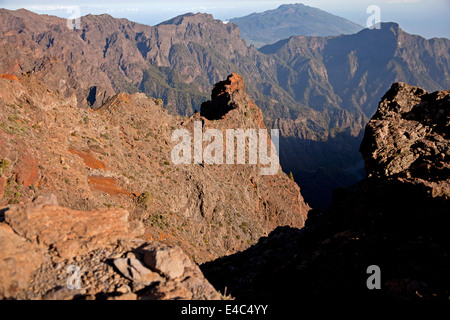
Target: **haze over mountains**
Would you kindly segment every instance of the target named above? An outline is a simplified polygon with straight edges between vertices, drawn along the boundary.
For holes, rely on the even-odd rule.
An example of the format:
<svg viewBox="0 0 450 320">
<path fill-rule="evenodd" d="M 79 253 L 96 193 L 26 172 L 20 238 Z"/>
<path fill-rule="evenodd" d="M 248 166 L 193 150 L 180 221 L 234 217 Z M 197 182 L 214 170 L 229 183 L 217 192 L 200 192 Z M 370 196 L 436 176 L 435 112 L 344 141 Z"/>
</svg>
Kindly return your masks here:
<svg viewBox="0 0 450 320">
<path fill-rule="evenodd" d="M 334 36 L 344 34 L 351 34 L 359 32 L 363 27 L 346 19 L 336 16 L 322 10 L 301 4 L 290 4 L 286 5 L 282 5 L 276 9 L 248 15 L 231 19 L 229 21 L 238 25 L 241 33 L 241 37 L 249 44 L 253 44 L 257 47 L 274 43 L 280 40 L 288 38 L 294 35 L 315 36 Z"/>
<path fill-rule="evenodd" d="M 225 24 L 207 14 L 187 14 L 152 27 L 105 15 L 81 17 L 81 29 L 69 30 L 64 19 L 48 16 L 42 16 L 23 10 L 13 11 L 1 10 L 2 56 L 0 68 L 2 73 L 23 73 L 31 70 L 52 89 L 58 90 L 67 96 L 76 95 L 79 104 L 96 108 L 115 92 L 144 92 L 149 96 L 161 98 L 169 111 L 187 116 L 200 108 L 201 102 L 208 99 L 211 86 L 233 72 L 241 73 L 247 84 L 247 92 L 261 109 L 267 126 L 281 129 L 281 163 L 286 172 L 292 171 L 308 201 L 314 206 L 327 202 L 334 188 L 347 185 L 360 179 L 361 173 L 357 174 L 361 158 L 357 150 L 365 123 L 376 109 L 380 97 L 394 81 L 402 81 L 421 86 L 430 91 L 449 87 L 449 39 L 427 39 L 405 33 L 396 23 L 384 23 L 380 30 L 363 30 L 357 34 L 327 38 L 296 36 L 259 49 L 247 46 L 240 36 L 238 27 L 231 23 Z M 21 44 L 19 51 L 16 42 Z"/>
</svg>

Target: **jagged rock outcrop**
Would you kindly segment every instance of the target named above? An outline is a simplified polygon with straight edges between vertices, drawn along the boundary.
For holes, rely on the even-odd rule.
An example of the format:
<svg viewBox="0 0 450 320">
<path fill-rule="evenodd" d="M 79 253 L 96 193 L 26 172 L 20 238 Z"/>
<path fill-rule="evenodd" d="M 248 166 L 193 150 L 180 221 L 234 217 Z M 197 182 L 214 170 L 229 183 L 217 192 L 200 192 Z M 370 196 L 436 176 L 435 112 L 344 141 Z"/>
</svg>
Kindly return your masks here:
<svg viewBox="0 0 450 320">
<path fill-rule="evenodd" d="M 262 112 L 249 97 L 246 92 L 246 85 L 243 77 L 235 73 L 229 75 L 226 80 L 218 82 L 213 88 L 211 95 L 211 100 L 202 103 L 200 114 L 203 117 L 209 120 L 215 120 L 224 119 L 226 116 L 233 119 L 225 121 L 230 125 L 234 123 L 242 124 L 242 119 L 249 118 L 250 120 L 250 124 L 257 124 L 260 129 L 266 129 L 263 118 Z M 229 111 L 239 109 L 236 113 Z"/>
<path fill-rule="evenodd" d="M 430 181 L 439 180 L 450 175 L 450 148 L 448 139 L 450 131 L 450 117 L 448 109 L 450 105 L 449 91 L 444 91 L 429 93 L 420 88 L 403 83 L 395 83 L 383 98 L 378 109 L 373 118 L 366 127 L 366 134 L 361 146 L 361 151 L 365 160 L 369 176 L 392 176 L 400 173 L 406 178 L 411 176 Z"/>
<path fill-rule="evenodd" d="M 11 227 L 3 223 L 0 223 L 0 240 L 2 244 L 2 248 L 0 251 L 0 299 L 14 297 L 22 292 L 21 291 L 27 289 L 33 274 L 40 266 L 44 259 L 44 253 L 39 250 L 36 245 L 28 242 L 23 238 L 17 235 Z"/>
<path fill-rule="evenodd" d="M 246 97 L 245 90 L 245 84 L 242 77 L 234 73 L 227 78 L 227 79 L 216 84 L 213 88 L 210 101 L 204 102 L 201 107 L 201 115 L 207 119 L 212 120 L 217 120 L 222 118 L 231 110 L 237 108 L 237 104 L 242 104 L 242 97 Z M 234 100 L 240 100 L 238 102 Z"/>
<path fill-rule="evenodd" d="M 5 212 L 5 222 L 12 227 L 15 233 L 31 242 L 43 247 L 48 250 L 54 250 L 57 255 L 66 258 L 84 254 L 102 246 L 106 243 L 111 243 L 120 239 L 133 238 L 142 235 L 144 231 L 141 223 L 136 223 L 132 226 L 123 223 L 128 221 L 129 213 L 123 209 L 116 210 L 104 208 L 91 211 L 78 211 L 58 206 L 56 198 L 53 194 L 51 197 L 44 198 L 44 196 L 37 197 L 33 202 L 22 206 L 17 205 L 8 207 Z M 45 206 L 45 210 L 41 209 Z"/>
<path fill-rule="evenodd" d="M 343 300 L 355 302 L 362 300 L 371 303 L 382 300 L 438 300 L 447 301 L 450 297 L 450 266 L 448 225 L 450 221 L 450 181 L 448 173 L 449 137 L 450 91 L 427 93 L 423 89 L 401 83 L 395 83 L 382 99 L 377 113 L 368 124 L 361 150 L 366 160 L 366 167 L 371 175 L 359 183 L 346 189 L 339 189 L 335 191 L 331 205 L 324 212 L 312 211 L 309 215 L 304 228 L 300 230 L 288 227 L 279 228 L 247 250 L 202 265 L 203 273 L 219 291 L 225 289 L 237 298 L 259 298 L 302 301 L 325 298 L 335 301 Z M 380 268 L 380 289 L 369 289 L 367 283 L 372 273 L 369 267 L 374 265 Z"/>
</svg>

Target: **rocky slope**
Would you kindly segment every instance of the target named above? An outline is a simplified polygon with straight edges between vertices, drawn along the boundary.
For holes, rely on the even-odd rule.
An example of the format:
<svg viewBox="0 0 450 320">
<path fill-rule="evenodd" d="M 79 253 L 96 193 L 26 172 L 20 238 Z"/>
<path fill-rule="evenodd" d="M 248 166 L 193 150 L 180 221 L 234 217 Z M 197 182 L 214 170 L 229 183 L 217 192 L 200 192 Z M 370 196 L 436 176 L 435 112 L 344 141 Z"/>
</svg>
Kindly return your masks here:
<svg viewBox="0 0 450 320">
<path fill-rule="evenodd" d="M 309 207 L 303 200 L 298 186 L 281 171 L 274 175 L 261 175 L 260 169 L 265 165 L 235 164 L 174 164 L 170 155 L 178 142 L 171 139 L 175 129 L 187 129 L 193 138 L 194 121 L 203 123 L 203 131 L 210 129 L 265 128 L 261 112 L 246 94 L 243 78 L 237 75 L 229 76 L 235 85 L 218 90 L 241 98 L 221 120 L 209 120 L 198 113 L 189 118 L 169 115 L 159 102 L 142 94 L 116 94 L 97 110 L 78 108 L 75 97 L 67 99 L 61 94 L 50 90 L 30 74 L 7 80 L 0 77 L 0 206 L 4 207 L 30 200 L 41 194 L 54 194 L 61 206 L 76 210 L 91 210 L 105 208 L 122 208 L 128 211 L 130 223 L 144 224 L 143 240 L 163 240 L 170 244 L 179 245 L 195 262 L 202 262 L 244 249 L 279 225 L 303 226 Z"/>
<path fill-rule="evenodd" d="M 450 265 L 448 224 L 450 220 L 449 138 L 450 120 L 450 90 L 429 93 L 420 88 L 402 83 L 395 83 L 384 96 L 375 115 L 367 126 L 361 149 L 369 176 L 356 185 L 335 191 L 332 203 L 324 212 L 316 211 L 310 214 L 302 230 L 287 227 L 279 228 L 246 251 L 202 265 L 203 273 L 219 291 L 226 287 L 230 293 L 238 298 L 246 297 L 302 301 L 326 297 L 335 300 L 375 302 L 381 300 L 438 300 L 447 301 L 450 297 L 450 277 L 448 273 Z M 368 289 L 367 283 L 373 272 L 368 272 L 368 267 L 373 265 L 380 267 L 380 289 Z"/>
<path fill-rule="evenodd" d="M 296 4 L 285 4 L 280 6 L 276 9 L 252 14 L 246 16 L 230 19 L 230 22 L 238 25 L 243 39 L 257 47 L 275 43 L 280 40 L 288 38 L 294 35 L 313 36 L 337 36 L 343 34 L 353 34 L 363 29 L 363 27 L 346 19 L 334 15 L 319 9 L 298 3 Z"/>
<path fill-rule="evenodd" d="M 185 129 L 192 134 L 195 120 L 203 124 L 203 129 L 265 129 L 261 110 L 246 96 L 244 78 L 234 74 L 216 85 L 209 103 L 213 109 L 218 94 L 235 97 L 231 107 L 219 120 L 209 120 L 198 113 L 189 118 L 170 116 L 157 101 L 142 94 L 117 94 L 96 110 L 79 108 L 74 97 L 67 99 L 61 94 L 51 91 L 31 74 L 17 77 L 11 75 L 0 77 L 0 174 L 1 238 L 11 244 L 1 249 L 0 296 L 4 298 L 47 299 L 103 299 L 110 298 L 139 299 L 216 299 L 221 297 L 204 278 L 196 264 L 244 249 L 279 225 L 303 226 L 309 209 L 300 194 L 298 186 L 281 171 L 274 175 L 261 175 L 262 164 L 209 165 L 205 163 L 175 165 L 171 160 L 171 152 L 176 143 L 171 136 L 174 129 Z M 69 265 L 76 265 L 82 269 L 81 290 L 66 290 Z M 158 255 L 162 253 L 161 268 L 145 256 Z"/>
<path fill-rule="evenodd" d="M 130 93 L 143 92 L 150 97 L 161 98 L 168 111 L 191 116 L 209 96 L 211 86 L 235 71 L 246 78 L 248 93 L 263 112 L 266 126 L 279 128 L 281 132 L 281 163 L 286 172 L 292 171 L 296 180 L 302 186 L 305 196 L 315 206 L 322 206 L 330 196 L 332 189 L 357 181 L 361 175 L 361 158 L 357 151 L 365 124 L 375 111 L 375 105 L 393 82 L 402 81 L 421 86 L 428 90 L 440 90 L 449 86 L 449 39 L 426 39 L 408 34 L 392 23 L 382 24 L 380 30 L 364 30 L 354 35 L 324 38 L 296 36 L 257 50 L 253 47 L 247 47 L 240 36 L 238 27 L 231 23 L 225 24 L 207 14 L 189 14 L 180 16 L 153 27 L 143 25 L 106 15 L 81 17 L 81 29 L 68 30 L 66 20 L 50 16 L 42 16 L 23 10 L 12 11 L 0 10 L 0 74 L 19 74 L 31 71 L 53 91 L 58 91 L 67 98 L 75 95 L 78 105 L 97 109 L 111 96 L 121 91 Z"/>
</svg>

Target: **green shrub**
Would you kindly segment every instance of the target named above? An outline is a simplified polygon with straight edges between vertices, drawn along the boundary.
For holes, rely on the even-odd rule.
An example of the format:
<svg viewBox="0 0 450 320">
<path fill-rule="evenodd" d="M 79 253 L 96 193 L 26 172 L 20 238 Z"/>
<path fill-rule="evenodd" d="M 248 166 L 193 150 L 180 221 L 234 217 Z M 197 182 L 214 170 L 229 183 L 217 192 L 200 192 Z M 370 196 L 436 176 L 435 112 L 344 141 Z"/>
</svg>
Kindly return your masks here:
<svg viewBox="0 0 450 320">
<path fill-rule="evenodd" d="M 294 178 L 292 172 L 290 172 L 289 177 L 293 182 L 294 180 Z"/>
<path fill-rule="evenodd" d="M 136 202 L 138 206 L 141 206 L 146 208 L 152 204 L 153 200 L 153 195 L 149 192 L 146 191 L 146 192 L 141 193 L 137 198 Z"/>
<path fill-rule="evenodd" d="M 161 229 L 165 229 L 165 228 L 169 227 L 169 223 L 166 218 L 166 217 L 161 214 L 154 214 L 147 220 L 147 224 L 148 223 L 153 227 L 157 226 L 158 227 Z"/>
<path fill-rule="evenodd" d="M 9 169 L 11 164 L 9 160 L 7 159 L 4 159 L 0 160 L 0 177 L 1 177 L 6 173 L 7 173 Z"/>
</svg>

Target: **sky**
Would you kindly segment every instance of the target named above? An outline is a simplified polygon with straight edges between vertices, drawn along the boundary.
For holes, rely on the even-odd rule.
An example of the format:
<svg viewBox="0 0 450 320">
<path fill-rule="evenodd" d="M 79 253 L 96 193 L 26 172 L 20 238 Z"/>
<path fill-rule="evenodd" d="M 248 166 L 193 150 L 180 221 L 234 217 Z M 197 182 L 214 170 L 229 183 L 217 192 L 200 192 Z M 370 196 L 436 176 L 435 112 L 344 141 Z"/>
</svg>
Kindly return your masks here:
<svg viewBox="0 0 450 320">
<path fill-rule="evenodd" d="M 348 19 L 361 25 L 366 26 L 367 19 L 372 15 L 366 11 L 370 5 L 376 5 L 380 8 L 381 22 L 397 22 L 403 30 L 409 33 L 418 34 L 426 38 L 439 37 L 450 38 L 450 0 L 309 0 L 297 1 L 281 0 L 199 0 L 194 1 L 170 0 L 161 1 L 157 0 L 138 1 L 134 0 L 84 0 L 80 1 L 60 0 L 42 0 L 38 2 L 29 0 L 0 0 L 0 7 L 12 10 L 24 8 L 37 13 L 54 15 L 66 18 L 73 18 L 77 15 L 98 14 L 107 13 L 117 18 L 125 18 L 137 22 L 150 25 L 154 25 L 184 13 L 191 12 L 204 12 L 212 14 L 215 18 L 225 21 L 231 18 L 243 16 L 251 13 L 274 9 L 283 4 L 300 2 L 306 5 L 318 8 Z"/>
</svg>

